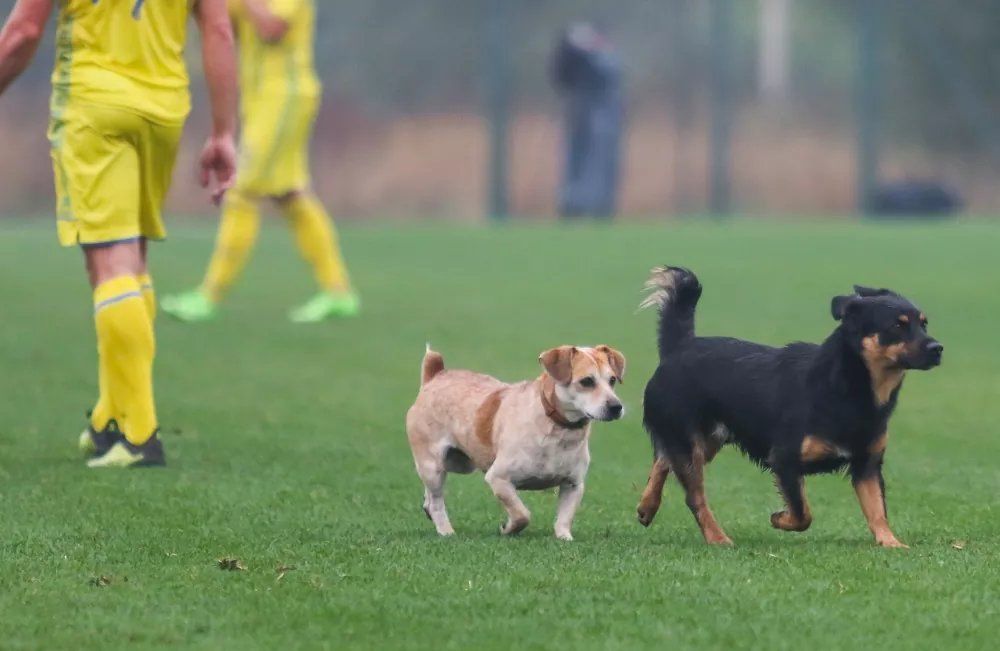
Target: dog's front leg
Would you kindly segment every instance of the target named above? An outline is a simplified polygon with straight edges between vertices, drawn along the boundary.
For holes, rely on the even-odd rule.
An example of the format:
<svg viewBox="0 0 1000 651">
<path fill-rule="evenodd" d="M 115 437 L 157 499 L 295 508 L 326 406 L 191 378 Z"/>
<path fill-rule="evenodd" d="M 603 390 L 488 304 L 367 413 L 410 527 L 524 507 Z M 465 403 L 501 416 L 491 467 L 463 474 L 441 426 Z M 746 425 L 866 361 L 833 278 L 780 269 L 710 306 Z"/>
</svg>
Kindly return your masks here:
<svg viewBox="0 0 1000 651">
<path fill-rule="evenodd" d="M 560 485 L 557 515 L 554 528 L 555 535 L 559 540 L 570 541 L 574 540 L 571 531 L 574 518 L 583 496 L 584 490 L 584 485 L 582 481 L 569 481 Z"/>
<path fill-rule="evenodd" d="M 863 513 L 878 545 L 883 547 L 894 548 L 909 548 L 895 537 L 888 524 L 884 493 L 884 479 L 882 473 L 883 456 L 878 454 L 854 462 L 851 467 L 852 481 Z"/>
<path fill-rule="evenodd" d="M 771 521 L 773 527 L 782 530 L 800 532 L 806 531 L 811 524 L 812 518 L 809 506 L 805 495 L 803 477 L 796 471 L 781 467 L 776 467 L 775 472 L 777 485 L 786 503 L 786 509 L 772 514 Z"/>
<path fill-rule="evenodd" d="M 510 535 L 517 534 L 530 524 L 530 513 L 517 494 L 516 489 L 511 481 L 496 471 L 496 464 L 485 474 L 485 479 L 491 488 L 494 494 L 502 504 L 508 515 L 508 520 L 500 529 L 501 535 Z"/>
</svg>

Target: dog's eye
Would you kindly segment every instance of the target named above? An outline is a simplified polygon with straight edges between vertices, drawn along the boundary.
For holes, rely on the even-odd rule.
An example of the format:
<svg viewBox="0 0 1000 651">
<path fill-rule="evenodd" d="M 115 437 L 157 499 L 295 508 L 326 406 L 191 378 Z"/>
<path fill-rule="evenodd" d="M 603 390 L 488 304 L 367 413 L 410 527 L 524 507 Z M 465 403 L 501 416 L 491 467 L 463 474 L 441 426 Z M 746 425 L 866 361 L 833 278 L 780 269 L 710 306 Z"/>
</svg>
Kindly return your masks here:
<svg viewBox="0 0 1000 651">
<path fill-rule="evenodd" d="M 617 382 L 617 378 L 613 376 L 613 377 L 610 378 L 609 383 L 611 387 L 614 387 L 615 386 Z"/>
<path fill-rule="evenodd" d="M 925 330 L 928 328 L 929 324 L 928 320 L 925 319 L 920 322 L 921 323 L 921 327 Z"/>
<path fill-rule="evenodd" d="M 592 388 L 596 386 L 595 381 L 593 377 L 588 376 L 580 380 L 579 383 L 582 387 L 588 388 Z"/>
</svg>

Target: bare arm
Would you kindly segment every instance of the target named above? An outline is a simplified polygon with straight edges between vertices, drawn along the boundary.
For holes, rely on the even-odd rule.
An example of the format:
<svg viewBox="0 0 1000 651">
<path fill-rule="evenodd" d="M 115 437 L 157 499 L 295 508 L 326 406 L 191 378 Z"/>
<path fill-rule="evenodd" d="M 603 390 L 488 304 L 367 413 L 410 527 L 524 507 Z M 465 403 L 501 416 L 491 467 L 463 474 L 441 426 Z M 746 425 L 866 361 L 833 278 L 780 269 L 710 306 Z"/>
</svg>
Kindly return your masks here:
<svg viewBox="0 0 1000 651">
<path fill-rule="evenodd" d="M 213 120 L 213 135 L 235 134 L 236 110 L 238 92 L 235 41 L 227 10 L 226 0 L 199 0 L 197 7 L 197 21 L 202 34 L 202 54 L 205 76 L 208 87 Z"/>
<path fill-rule="evenodd" d="M 27 68 L 34 56 L 52 9 L 52 0 L 18 0 L 10 16 L 0 33 L 0 95 Z"/>
<path fill-rule="evenodd" d="M 211 187 L 213 201 L 218 203 L 234 181 L 236 169 L 235 136 L 237 99 L 238 95 L 235 42 L 225 0 L 199 0 L 196 9 L 196 17 L 202 36 L 203 66 L 208 87 L 213 121 L 212 133 L 205 145 L 200 158 L 200 180 L 204 187 Z"/>
<path fill-rule="evenodd" d="M 290 27 L 288 22 L 271 11 L 263 0 L 243 0 L 243 6 L 260 39 L 266 43 L 273 44 L 280 42 L 286 35 Z"/>
</svg>

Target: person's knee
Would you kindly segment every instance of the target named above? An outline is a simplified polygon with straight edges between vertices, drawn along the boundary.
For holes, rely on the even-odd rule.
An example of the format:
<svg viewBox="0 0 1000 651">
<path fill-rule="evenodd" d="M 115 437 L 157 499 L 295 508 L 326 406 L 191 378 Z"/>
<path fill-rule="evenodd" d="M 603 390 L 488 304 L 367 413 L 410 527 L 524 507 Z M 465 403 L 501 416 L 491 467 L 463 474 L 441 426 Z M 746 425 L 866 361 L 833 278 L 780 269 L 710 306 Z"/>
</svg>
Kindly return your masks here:
<svg viewBox="0 0 1000 651">
<path fill-rule="evenodd" d="M 104 245 L 87 246 L 83 248 L 86 267 L 92 287 L 96 287 L 114 278 L 127 275 L 138 276 L 145 272 L 145 266 L 139 240 L 127 242 L 121 242 Z"/>
</svg>

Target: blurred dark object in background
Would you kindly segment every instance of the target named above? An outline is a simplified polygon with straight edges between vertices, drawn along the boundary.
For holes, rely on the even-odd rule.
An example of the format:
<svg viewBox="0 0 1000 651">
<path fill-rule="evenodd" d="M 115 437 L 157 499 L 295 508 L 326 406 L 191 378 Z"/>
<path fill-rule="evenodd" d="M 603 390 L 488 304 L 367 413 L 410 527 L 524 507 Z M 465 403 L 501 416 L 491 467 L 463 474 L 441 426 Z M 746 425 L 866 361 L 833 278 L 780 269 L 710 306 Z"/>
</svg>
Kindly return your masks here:
<svg viewBox="0 0 1000 651">
<path fill-rule="evenodd" d="M 619 56 L 606 34 L 593 24 L 582 22 L 569 26 L 559 39 L 552 57 L 551 71 L 553 84 L 565 101 L 563 174 L 559 192 L 559 210 L 562 217 L 592 216 L 610 219 L 616 212 L 619 181 L 620 149 L 624 118 L 622 91 L 622 70 Z"/>
<path fill-rule="evenodd" d="M 964 203 L 956 191 L 938 181 L 927 179 L 907 179 L 880 184 L 876 187 L 871 198 L 870 206 L 872 217 L 907 217 L 940 218 L 950 216 L 962 210 Z"/>
</svg>

